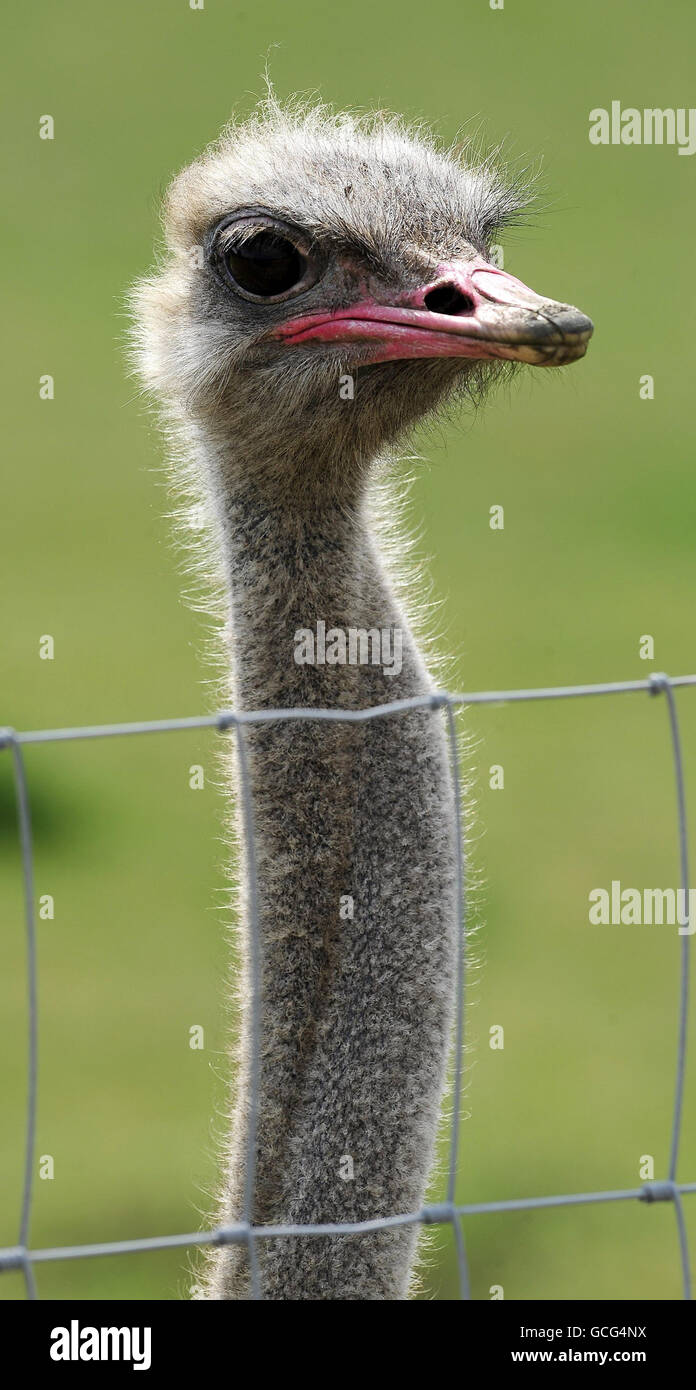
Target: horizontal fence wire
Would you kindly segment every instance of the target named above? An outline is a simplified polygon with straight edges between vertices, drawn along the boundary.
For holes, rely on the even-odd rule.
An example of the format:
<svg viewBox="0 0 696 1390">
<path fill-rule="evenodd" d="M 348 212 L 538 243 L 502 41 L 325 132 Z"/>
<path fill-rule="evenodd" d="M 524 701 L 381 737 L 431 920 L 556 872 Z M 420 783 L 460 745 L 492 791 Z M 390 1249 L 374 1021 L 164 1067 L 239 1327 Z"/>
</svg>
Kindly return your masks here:
<svg viewBox="0 0 696 1390">
<path fill-rule="evenodd" d="M 0 749 L 10 749 L 13 764 L 22 865 L 27 965 L 28 1013 L 28 1076 L 23 1184 L 18 1245 L 0 1250 L 0 1270 L 22 1270 L 28 1299 L 38 1298 L 33 1266 L 50 1262 L 189 1247 L 244 1244 L 248 1252 L 252 1300 L 263 1299 L 256 1241 L 281 1237 L 354 1235 L 413 1225 L 449 1225 L 453 1227 L 461 1299 L 472 1298 L 462 1221 L 464 1217 L 632 1200 L 673 1203 L 676 1218 L 684 1299 L 692 1299 L 691 1267 L 682 1197 L 696 1193 L 696 1182 L 678 1183 L 677 1170 L 683 1113 L 689 1003 L 690 935 L 681 934 L 676 1070 L 668 1176 L 631 1189 L 566 1194 L 463 1204 L 455 1202 L 464 1065 L 466 960 L 466 912 L 461 823 L 462 810 L 454 711 L 457 707 L 636 693 L 664 696 L 667 702 L 676 792 L 680 874 L 684 904 L 689 903 L 689 868 L 684 766 L 674 689 L 696 686 L 696 674 L 672 677 L 659 673 L 645 679 L 585 685 L 463 693 L 436 692 L 360 710 L 298 708 L 249 711 L 225 710 L 212 715 L 22 732 L 0 728 Z M 252 1018 L 250 1106 L 242 1221 L 200 1232 L 40 1249 L 29 1247 L 34 1184 L 38 1070 L 37 956 L 34 899 L 34 862 L 30 798 L 22 748 L 29 745 L 200 729 L 234 730 L 236 734 L 249 889 Z M 260 998 L 260 945 L 258 923 L 258 881 L 253 831 L 253 805 L 246 750 L 245 726 L 288 720 L 358 723 L 417 710 L 445 710 L 455 798 L 458 873 L 457 894 L 459 926 L 453 1115 L 445 1201 L 411 1212 L 356 1222 L 255 1226 L 252 1221 L 257 1136 L 261 1035 Z"/>
</svg>

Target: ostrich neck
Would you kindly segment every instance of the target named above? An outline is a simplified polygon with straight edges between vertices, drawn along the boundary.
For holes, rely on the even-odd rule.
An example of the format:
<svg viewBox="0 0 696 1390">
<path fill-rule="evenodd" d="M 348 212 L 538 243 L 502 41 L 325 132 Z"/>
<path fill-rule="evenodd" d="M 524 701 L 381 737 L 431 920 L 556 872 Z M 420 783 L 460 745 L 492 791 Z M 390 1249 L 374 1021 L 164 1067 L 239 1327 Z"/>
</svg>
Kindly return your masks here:
<svg viewBox="0 0 696 1390">
<path fill-rule="evenodd" d="M 358 1221 L 420 1209 L 432 1159 L 448 1047 L 455 951 L 455 849 L 450 777 L 440 715 L 428 709 L 355 724 L 281 721 L 246 728 L 257 877 L 261 1034 L 253 1222 L 259 1224 Z M 431 683 L 381 562 L 359 485 L 349 498 L 300 507 L 249 481 L 254 474 L 217 458 L 214 475 L 229 597 L 233 702 L 240 708 L 365 707 L 428 691 Z M 385 1299 L 406 1297 L 415 1241 L 414 1228 L 349 1237 L 281 1238 L 257 1242 L 262 1295 L 278 1299 Z M 237 1097 L 231 1127 L 222 1220 L 240 1219 L 246 1166 L 251 1060 L 249 945 L 242 884 L 242 1030 Z M 216 1255 L 209 1281 L 210 1297 L 235 1298 L 248 1296 L 246 1252 L 235 1246 Z M 331 630 L 344 633 L 350 658 L 350 630 L 386 634 L 387 645 L 353 648 L 353 661 L 327 660 Z M 315 637 L 314 663 L 310 644 L 297 645 L 301 630 Z"/>
</svg>

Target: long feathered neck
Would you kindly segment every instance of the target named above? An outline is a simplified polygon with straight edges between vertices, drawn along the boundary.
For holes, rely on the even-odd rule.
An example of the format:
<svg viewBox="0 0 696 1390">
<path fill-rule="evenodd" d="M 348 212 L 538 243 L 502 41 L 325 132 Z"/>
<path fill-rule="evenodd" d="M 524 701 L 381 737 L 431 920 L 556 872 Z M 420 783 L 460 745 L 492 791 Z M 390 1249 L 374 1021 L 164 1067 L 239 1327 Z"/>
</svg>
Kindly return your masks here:
<svg viewBox="0 0 696 1390">
<path fill-rule="evenodd" d="M 454 973 L 455 859 L 452 799 L 446 748 L 438 713 L 418 711 L 356 724 L 279 721 L 246 729 L 253 808 L 260 960 L 260 1053 L 252 1221 L 256 1225 L 352 1222 L 419 1210 L 432 1158 L 447 1055 Z M 276 470 L 256 471 L 237 438 L 234 446 L 209 440 L 203 466 L 214 499 L 228 588 L 233 702 L 238 708 L 321 707 L 362 708 L 430 690 L 430 680 L 381 563 L 362 485 L 362 460 L 343 461 L 344 495 L 318 485 L 313 505 L 298 487 L 295 505 Z M 415 1243 L 415 1227 L 349 1237 L 282 1237 L 256 1241 L 261 1296 L 271 1299 L 396 1299 L 406 1297 Z M 249 1132 L 252 1039 L 248 883 L 241 884 L 242 1027 L 220 1220 L 242 1219 Z M 246 1248 L 232 1245 L 214 1253 L 201 1294 L 215 1299 L 251 1296 Z"/>
</svg>

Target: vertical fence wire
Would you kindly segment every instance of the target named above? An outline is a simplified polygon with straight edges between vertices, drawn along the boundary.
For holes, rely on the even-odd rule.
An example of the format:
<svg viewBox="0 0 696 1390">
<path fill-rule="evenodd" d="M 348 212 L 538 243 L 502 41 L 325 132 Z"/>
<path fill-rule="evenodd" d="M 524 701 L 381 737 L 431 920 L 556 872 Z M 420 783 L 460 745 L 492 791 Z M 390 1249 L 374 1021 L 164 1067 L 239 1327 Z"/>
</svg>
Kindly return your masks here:
<svg viewBox="0 0 696 1390">
<path fill-rule="evenodd" d="M 27 1095 L 23 1187 L 18 1242 L 27 1295 L 30 1300 L 37 1299 L 37 1289 L 32 1265 L 28 1253 L 33 1198 L 38 1086 L 38 1006 L 33 844 L 30 801 L 23 754 L 14 730 L 3 731 L 0 745 L 10 745 L 13 764 L 22 868 L 27 970 L 28 1035 L 27 1040 Z"/>
<path fill-rule="evenodd" d="M 670 1200 L 674 1205 L 679 1245 L 684 1300 L 692 1297 L 690 1260 L 682 1197 L 696 1193 L 696 1183 L 677 1183 L 677 1169 L 683 1117 L 688 1034 L 690 921 L 688 843 L 683 751 L 674 688 L 696 685 L 696 675 L 671 677 L 661 674 L 643 680 L 568 687 L 426 695 L 357 711 L 334 709 L 286 709 L 242 712 L 226 711 L 216 715 L 19 733 L 10 729 L 0 730 L 0 748 L 11 748 L 21 853 L 27 963 L 28 1013 L 27 1103 L 23 1182 L 18 1246 L 0 1250 L 0 1269 L 22 1269 L 28 1298 L 38 1297 L 33 1266 L 38 1263 L 208 1244 L 245 1243 L 248 1252 L 251 1299 L 263 1298 L 256 1241 L 267 1238 L 351 1234 L 417 1224 L 451 1224 L 453 1228 L 461 1299 L 472 1298 L 462 1218 L 478 1214 L 638 1199 L 645 1203 Z M 196 728 L 235 729 L 248 882 L 250 994 L 250 1092 L 242 1223 L 209 1231 L 31 1250 L 29 1243 L 34 1184 L 38 1072 L 37 954 L 34 897 L 34 862 L 30 800 L 22 747 L 29 744 L 153 733 Z M 677 801 L 680 872 L 686 929 L 681 934 L 677 1061 L 668 1179 L 633 1189 L 456 1204 L 456 1187 L 464 1072 L 467 932 L 462 830 L 462 803 L 454 708 L 459 705 L 488 704 L 642 692 L 665 695 L 668 707 Z M 253 1222 L 260 1091 L 262 946 L 259 926 L 257 857 L 254 839 L 253 799 L 244 726 L 284 719 L 357 722 L 424 708 L 445 709 L 456 822 L 457 988 L 453 1109 L 446 1202 L 413 1212 L 355 1222 L 255 1227 Z"/>
<path fill-rule="evenodd" d="M 683 1297 L 684 1301 L 692 1301 L 692 1287 L 689 1248 L 681 1193 L 675 1184 L 672 1197 L 674 1204 L 677 1226 L 681 1265 L 682 1271 Z"/>
<path fill-rule="evenodd" d="M 674 1186 L 676 1181 L 682 1124 L 687 1047 L 690 957 L 690 919 L 688 841 L 683 757 L 679 721 L 674 694 L 668 678 L 662 675 L 653 677 L 655 685 L 663 691 L 667 700 L 673 756 L 677 802 L 680 876 L 685 920 L 681 925 L 679 1003 L 677 1060 L 669 1170 L 669 1180 Z M 691 1271 L 687 1236 L 681 1197 L 675 1186 L 673 1198 L 678 1231 L 683 1281 L 684 1299 L 691 1301 Z"/>
<path fill-rule="evenodd" d="M 673 1121 L 669 1171 L 670 1181 L 676 1181 L 676 1176 L 683 1110 L 687 1041 L 689 993 L 689 972 L 690 960 L 688 928 L 690 924 L 687 916 L 681 940 L 681 954 L 677 1064 Z M 668 677 L 661 677 L 668 707 L 673 754 L 677 800 L 677 807 L 679 834 L 679 860 L 684 912 L 688 914 L 689 900 L 689 873 L 687 824 L 683 761 L 679 723 L 674 695 Z"/>
</svg>

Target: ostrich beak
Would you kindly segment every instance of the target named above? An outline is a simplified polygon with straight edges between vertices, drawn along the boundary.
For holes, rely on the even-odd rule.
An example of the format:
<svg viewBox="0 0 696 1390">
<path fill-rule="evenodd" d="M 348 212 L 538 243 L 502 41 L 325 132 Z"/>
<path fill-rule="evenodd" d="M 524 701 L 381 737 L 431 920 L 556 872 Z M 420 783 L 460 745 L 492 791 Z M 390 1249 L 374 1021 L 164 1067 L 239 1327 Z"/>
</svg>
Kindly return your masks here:
<svg viewBox="0 0 696 1390">
<path fill-rule="evenodd" d="M 293 318 L 276 330 L 274 335 L 290 345 L 317 342 L 366 348 L 368 362 L 413 358 L 460 357 L 482 360 L 506 359 L 542 366 L 564 365 L 582 358 L 593 330 L 593 322 L 576 308 L 542 297 L 511 275 L 481 260 L 440 267 L 435 281 L 389 304 L 367 299 L 344 308 Z"/>
</svg>

